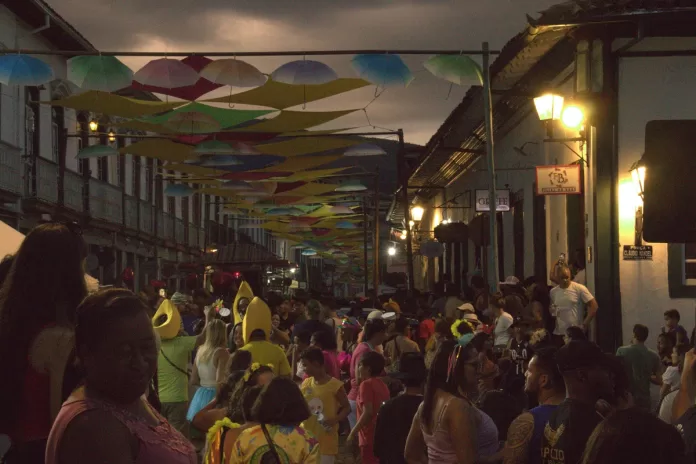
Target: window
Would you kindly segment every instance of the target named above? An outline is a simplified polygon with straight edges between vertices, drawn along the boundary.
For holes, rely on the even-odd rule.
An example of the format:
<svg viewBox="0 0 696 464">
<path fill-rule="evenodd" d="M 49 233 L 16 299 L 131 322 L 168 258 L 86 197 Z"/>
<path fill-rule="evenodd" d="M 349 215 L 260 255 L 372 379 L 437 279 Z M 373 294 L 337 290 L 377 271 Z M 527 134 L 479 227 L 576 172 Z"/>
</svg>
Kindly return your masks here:
<svg viewBox="0 0 696 464">
<path fill-rule="evenodd" d="M 133 169 L 133 192 L 135 197 L 139 199 L 141 198 L 141 156 L 132 155 Z"/>
<path fill-rule="evenodd" d="M 39 145 L 36 140 L 36 134 L 39 134 L 37 113 L 35 111 L 35 105 L 33 102 L 32 104 L 33 96 L 32 88 L 26 86 L 25 91 L 25 154 L 28 156 L 37 155 Z"/>
<path fill-rule="evenodd" d="M 151 203 L 153 195 L 152 191 L 155 184 L 154 180 L 155 160 L 152 158 L 148 158 L 146 162 L 145 179 L 146 185 L 145 200 Z"/>
<path fill-rule="evenodd" d="M 174 197 L 169 196 L 168 198 L 167 196 L 167 209 L 169 213 L 173 216 L 175 216 L 176 212 L 176 198 Z"/>
<path fill-rule="evenodd" d="M 83 148 L 89 146 L 89 126 L 88 128 L 89 119 L 88 115 L 84 113 L 79 113 L 77 117 L 80 136 L 78 140 L 78 152 Z M 89 159 L 80 159 L 78 166 L 78 172 L 84 176 L 90 176 L 90 163 Z"/>
<path fill-rule="evenodd" d="M 691 299 L 696 298 L 696 243 L 690 243 L 686 244 L 668 244 L 668 278 L 669 294 L 670 298 L 686 298 Z"/>
</svg>

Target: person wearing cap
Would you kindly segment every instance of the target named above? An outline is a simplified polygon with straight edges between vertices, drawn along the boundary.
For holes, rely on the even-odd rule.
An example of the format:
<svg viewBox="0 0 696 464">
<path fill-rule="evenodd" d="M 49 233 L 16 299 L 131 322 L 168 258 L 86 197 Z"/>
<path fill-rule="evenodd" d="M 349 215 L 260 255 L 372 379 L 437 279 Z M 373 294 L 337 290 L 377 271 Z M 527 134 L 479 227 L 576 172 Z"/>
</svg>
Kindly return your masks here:
<svg viewBox="0 0 696 464">
<path fill-rule="evenodd" d="M 397 379 L 405 386 L 404 391 L 398 396 L 384 403 L 379 411 L 375 429 L 374 454 L 382 464 L 405 464 L 404 451 L 411 424 L 423 399 L 423 387 L 427 374 L 423 356 L 419 353 L 404 353 L 400 358 L 398 371 L 390 374 L 390 377 Z"/>
<path fill-rule="evenodd" d="M 611 359 L 595 343 L 588 341 L 572 341 L 559 349 L 556 356 L 559 371 L 562 375 L 566 389 L 566 398 L 550 415 L 542 437 L 541 454 L 541 464 L 574 463 L 580 462 L 586 444 L 595 427 L 604 417 L 597 411 L 596 406 L 599 400 L 604 400 L 612 404 L 615 396 L 612 375 L 614 365 Z"/>
<path fill-rule="evenodd" d="M 581 326 L 587 331 L 598 310 L 598 305 L 594 297 L 588 289 L 583 285 L 571 280 L 571 271 L 566 265 L 560 269 L 558 274 L 560 283 L 556 287 L 551 290 L 550 295 L 551 300 L 550 313 L 555 319 L 554 339 L 560 344 L 567 328 L 571 326 Z"/>
<path fill-rule="evenodd" d="M 520 415 L 513 421 L 508 430 L 506 443 L 502 452 L 503 456 L 503 464 L 541 464 L 541 444 L 545 426 L 550 416 L 565 398 L 565 384 L 557 365 L 556 357 L 557 349 L 553 347 L 539 349 L 531 359 L 525 375 L 525 392 L 536 397 L 538 406 Z"/>
<path fill-rule="evenodd" d="M 515 319 L 506 310 L 506 301 L 502 294 L 498 293 L 491 296 L 489 300 L 490 307 L 495 318 L 494 323 L 494 329 L 493 333 L 494 337 L 494 346 L 497 351 L 502 351 L 506 349 L 510 339 L 509 330 Z"/>
</svg>

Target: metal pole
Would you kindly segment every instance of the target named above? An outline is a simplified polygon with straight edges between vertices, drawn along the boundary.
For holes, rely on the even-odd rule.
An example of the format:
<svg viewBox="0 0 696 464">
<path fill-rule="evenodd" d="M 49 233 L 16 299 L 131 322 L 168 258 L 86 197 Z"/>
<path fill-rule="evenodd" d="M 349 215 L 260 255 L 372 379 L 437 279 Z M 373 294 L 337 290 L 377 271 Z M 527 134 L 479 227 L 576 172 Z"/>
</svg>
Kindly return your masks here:
<svg viewBox="0 0 696 464">
<path fill-rule="evenodd" d="M 483 86 L 484 116 L 486 135 L 486 144 L 489 188 L 489 224 L 490 228 L 489 249 L 489 286 L 493 292 L 497 290 L 498 274 L 497 217 L 497 205 L 496 182 L 494 155 L 493 120 L 492 101 L 490 83 L 490 74 L 489 53 L 486 53 L 489 47 L 488 42 L 484 42 L 482 46 L 484 53 L 482 58 L 483 70 Z"/>
<path fill-rule="evenodd" d="M 145 51 L 139 52 L 128 51 L 68 50 L 31 50 L 14 48 L 3 50 L 4 54 L 17 54 L 67 56 L 117 56 L 140 57 L 183 57 L 196 56 L 219 57 L 263 57 L 286 56 L 327 56 L 373 54 L 425 55 L 483 55 L 487 52 L 483 50 L 407 50 L 372 50 L 368 49 L 340 50 L 291 51 L 242 52 L 227 51 L 189 52 L 191 51 L 177 52 Z M 499 54 L 501 51 L 488 51 L 489 54 Z"/>
<path fill-rule="evenodd" d="M 364 275 L 364 294 L 366 298 L 369 286 L 368 271 L 368 224 L 367 203 L 366 199 L 363 199 L 363 228 L 364 240 L 363 253 Z"/>
<path fill-rule="evenodd" d="M 379 267 L 380 265 L 379 261 L 380 253 L 380 236 L 379 207 L 379 168 L 376 168 L 374 199 L 374 216 L 373 235 L 374 233 L 373 242 L 373 282 L 375 294 L 375 304 L 377 299 L 380 277 Z"/>
<path fill-rule="evenodd" d="M 399 147 L 397 160 L 399 176 L 401 184 L 402 205 L 406 232 L 407 270 L 408 282 L 408 297 L 412 296 L 414 289 L 414 274 L 413 259 L 412 236 L 410 224 L 410 205 L 408 191 L 408 181 L 409 175 L 406 163 L 403 130 L 399 129 L 398 133 L 399 139 Z"/>
</svg>

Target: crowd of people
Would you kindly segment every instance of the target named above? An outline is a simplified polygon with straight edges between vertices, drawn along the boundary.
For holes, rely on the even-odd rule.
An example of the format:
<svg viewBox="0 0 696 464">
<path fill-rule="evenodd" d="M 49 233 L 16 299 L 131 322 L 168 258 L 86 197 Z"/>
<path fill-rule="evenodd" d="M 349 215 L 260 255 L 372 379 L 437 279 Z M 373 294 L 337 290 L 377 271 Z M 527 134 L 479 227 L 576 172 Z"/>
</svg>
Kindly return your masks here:
<svg viewBox="0 0 696 464">
<path fill-rule="evenodd" d="M 256 295 L 245 281 L 232 293 L 212 295 L 205 287 L 175 292 L 151 288 L 137 295 L 126 288 L 88 288 L 84 270 L 86 247 L 78 228 L 50 222 L 30 231 L 17 253 L 0 262 L 0 360 L 5 374 L 0 382 L 0 433 L 9 437 L 11 445 L 2 458 L 7 464 L 123 464 L 332 463 L 341 461 L 341 449 L 365 463 L 409 463 L 600 464 L 614 462 L 678 463 L 694 462 L 696 438 L 696 352 L 676 310 L 665 311 L 665 326 L 655 339 L 656 352 L 649 348 L 649 328 L 636 324 L 630 344 L 609 355 L 587 338 L 599 305 L 581 281 L 583 269 L 559 263 L 552 268 L 552 290 L 542 280 L 507 277 L 492 294 L 482 276 L 474 276 L 466 289 L 443 283 L 435 294 L 340 302 L 329 295 Z M 653 401 L 650 385 L 660 386 L 659 400 Z"/>
</svg>

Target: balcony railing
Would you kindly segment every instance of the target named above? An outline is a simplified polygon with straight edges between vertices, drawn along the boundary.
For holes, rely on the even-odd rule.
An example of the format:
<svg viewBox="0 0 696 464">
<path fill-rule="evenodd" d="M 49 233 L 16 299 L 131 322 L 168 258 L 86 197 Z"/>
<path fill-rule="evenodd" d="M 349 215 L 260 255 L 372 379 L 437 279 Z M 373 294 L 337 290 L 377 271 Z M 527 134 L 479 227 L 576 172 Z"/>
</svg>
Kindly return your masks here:
<svg viewBox="0 0 696 464">
<path fill-rule="evenodd" d="M 154 209 L 153 205 L 142 200 L 140 200 L 139 205 L 140 206 L 139 227 L 140 231 L 144 232 L 151 235 L 154 231 L 153 213 Z"/>
<path fill-rule="evenodd" d="M 17 194 L 21 193 L 22 189 L 22 167 L 21 150 L 0 142 L 0 189 Z"/>
<path fill-rule="evenodd" d="M 130 229 L 137 230 L 139 225 L 138 222 L 138 200 L 134 197 L 129 195 L 125 195 L 123 201 L 124 201 L 125 217 L 125 226 Z"/>
<path fill-rule="evenodd" d="M 177 244 L 186 245 L 186 230 L 185 225 L 182 219 L 176 218 L 175 223 L 175 239 Z"/>
<path fill-rule="evenodd" d="M 174 224 L 172 216 L 168 213 L 163 213 L 163 217 L 164 229 L 163 237 L 167 240 L 174 240 L 175 235 L 174 234 Z"/>
<path fill-rule="evenodd" d="M 36 178 L 35 191 L 36 198 L 54 204 L 58 202 L 58 189 L 59 169 L 58 165 L 48 160 L 39 157 L 35 157 L 35 174 Z"/>
<path fill-rule="evenodd" d="M 122 192 L 119 188 L 95 179 L 89 179 L 90 195 L 90 212 L 93 217 L 114 223 L 121 224 L 123 220 L 123 201 Z"/>
<path fill-rule="evenodd" d="M 85 180 L 83 176 L 77 173 L 65 169 L 63 178 L 64 192 L 63 200 L 64 202 L 64 206 L 76 212 L 84 212 L 84 192 Z"/>
</svg>

